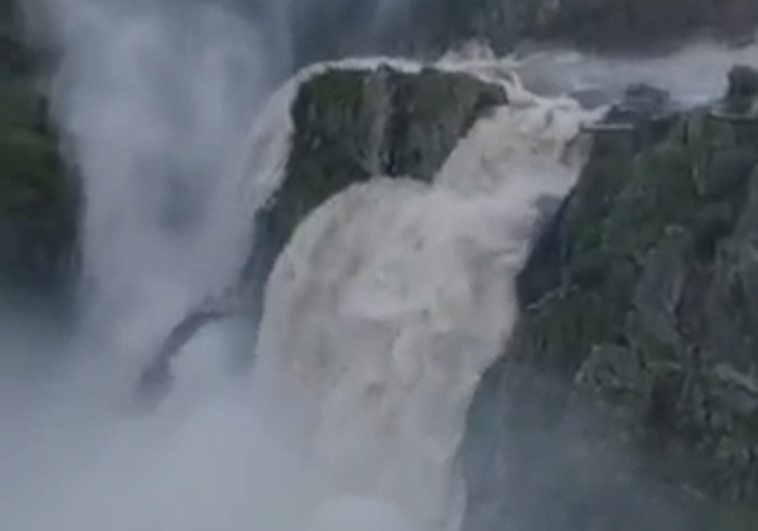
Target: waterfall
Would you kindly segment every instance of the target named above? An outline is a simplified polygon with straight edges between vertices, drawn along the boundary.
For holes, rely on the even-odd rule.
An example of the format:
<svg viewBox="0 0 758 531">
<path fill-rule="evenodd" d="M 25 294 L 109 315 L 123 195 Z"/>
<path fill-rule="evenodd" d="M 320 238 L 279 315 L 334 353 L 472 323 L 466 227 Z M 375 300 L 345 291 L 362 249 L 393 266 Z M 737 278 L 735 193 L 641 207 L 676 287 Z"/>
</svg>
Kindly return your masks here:
<svg viewBox="0 0 758 531">
<path fill-rule="evenodd" d="M 453 459 L 463 426 L 465 410 L 480 375 L 499 353 L 515 316 L 513 280 L 525 261 L 541 213 L 540 202 L 548 197 L 560 199 L 571 188 L 583 159 L 581 152 L 566 153 L 566 145 L 577 136 L 582 123 L 595 117 L 573 101 L 539 99 L 510 85 L 511 104 L 482 120 L 453 152 L 431 186 L 402 179 L 377 179 L 352 187 L 332 198 L 302 223 L 278 261 L 268 284 L 259 347 L 261 362 L 274 358 L 294 382 L 283 387 L 299 387 L 317 411 L 312 428 L 299 436 L 311 442 L 314 457 L 349 490 L 387 499 L 407 508 L 433 529 L 456 517 L 447 513 L 456 487 L 451 481 Z"/>
<path fill-rule="evenodd" d="M 434 66 L 468 73 L 505 85 L 510 103 L 476 124 L 457 146 L 431 184 L 379 176 L 337 194 L 304 219 L 276 263 L 266 289 L 255 370 L 232 378 L 224 362 L 231 352 L 244 351 L 226 324 L 202 329 L 174 363 L 176 386 L 155 413 L 139 417 L 122 410 L 154 345 L 191 306 L 234 285 L 250 249 L 255 211 L 276 191 L 289 150 L 290 104 L 303 80 L 325 68 L 393 66 L 414 71 L 423 66 L 411 59 L 365 58 L 311 66 L 285 83 L 282 74 L 289 66 L 286 15 L 266 1 L 255 16 L 240 19 L 231 2 L 124 0 L 37 0 L 32 18 L 57 54 L 50 90 L 55 117 L 65 134 L 84 189 L 82 323 L 71 338 L 21 339 L 7 348 L 51 360 L 43 371 L 14 359 L 14 370 L 0 372 L 0 448 L 0 520 L 7 531 L 209 531 L 295 531 L 346 531 L 367 523 L 388 531 L 457 528 L 461 487 L 453 461 L 469 399 L 484 368 L 499 354 L 516 316 L 512 282 L 527 257 L 547 199 L 560 200 L 571 190 L 584 158 L 584 144 L 574 141 L 582 124 L 597 118 L 603 109 L 584 110 L 569 93 L 599 87 L 611 101 L 628 81 L 655 81 L 688 102 L 716 95 L 732 61 L 757 57 L 702 44 L 665 59 L 620 60 L 552 50 L 516 59 L 452 52 Z M 1 338 L 22 333 L 11 325 Z"/>
</svg>

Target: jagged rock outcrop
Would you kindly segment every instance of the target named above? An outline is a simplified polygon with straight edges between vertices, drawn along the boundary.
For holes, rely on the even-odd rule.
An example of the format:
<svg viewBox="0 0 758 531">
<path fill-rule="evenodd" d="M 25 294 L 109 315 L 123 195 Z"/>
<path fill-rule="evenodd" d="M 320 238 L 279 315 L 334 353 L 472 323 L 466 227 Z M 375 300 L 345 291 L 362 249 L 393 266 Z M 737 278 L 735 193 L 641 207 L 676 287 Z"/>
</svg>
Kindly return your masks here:
<svg viewBox="0 0 758 531">
<path fill-rule="evenodd" d="M 294 136 L 283 182 L 267 206 L 258 213 L 256 245 L 246 277 L 263 283 L 276 257 L 287 242 L 298 223 L 326 199 L 348 186 L 377 175 L 410 177 L 429 181 L 460 139 L 480 116 L 506 101 L 506 94 L 501 86 L 484 82 L 470 75 L 427 69 L 416 72 L 405 72 L 385 66 L 374 69 L 333 69 L 316 75 L 302 84 L 291 108 Z"/>
<path fill-rule="evenodd" d="M 758 311 L 753 302 L 758 292 L 758 121 L 747 114 L 701 109 L 687 113 L 668 125 L 665 134 L 630 141 L 636 130 L 598 127 L 592 156 L 576 187 L 539 243 L 518 282 L 523 312 L 503 356 L 486 372 L 469 411 L 469 423 L 460 456 L 469 491 L 465 531 L 492 531 L 513 525 L 516 529 L 580 531 L 642 530 L 734 531 L 758 528 L 758 365 Z M 730 97 L 757 98 L 742 81 L 754 75 L 740 68 L 732 72 Z"/>
<path fill-rule="evenodd" d="M 78 195 L 73 182 L 67 177 L 54 131 L 50 128 L 43 98 L 35 89 L 32 76 L 33 67 L 31 57 L 24 49 L 8 24 L 0 36 L 0 137 L 0 288 L 4 291 L 36 292 L 45 297 L 64 288 L 74 252 Z"/>
<path fill-rule="evenodd" d="M 459 140 L 483 113 L 506 101 L 504 90 L 499 86 L 485 83 L 469 75 L 429 69 L 416 73 L 408 73 L 386 67 L 373 70 L 331 70 L 302 84 L 291 110 L 295 131 L 285 179 L 270 205 L 258 217 L 269 239 L 280 249 L 298 223 L 312 210 L 329 197 L 349 185 L 377 175 L 413 177 L 429 181 Z"/>
<path fill-rule="evenodd" d="M 737 65 L 730 71 L 725 106 L 728 112 L 745 115 L 749 120 L 758 116 L 758 71 L 746 65 Z"/>
<path fill-rule="evenodd" d="M 385 65 L 377 68 L 332 68 L 314 75 L 300 84 L 290 109 L 292 124 L 291 146 L 281 184 L 269 201 L 256 215 L 254 244 L 237 286 L 191 311 L 169 334 L 144 372 L 141 385 L 147 392 L 149 403 L 162 398 L 170 381 L 170 361 L 186 341 L 204 325 L 232 314 L 245 313 L 251 320 L 254 335 L 261 315 L 263 291 L 274 263 L 296 228 L 308 215 L 326 200 L 349 186 L 378 176 L 407 177 L 430 181 L 460 139 L 480 117 L 496 106 L 506 103 L 506 93 L 502 86 L 484 82 L 471 75 L 431 69 L 408 73 Z"/>
</svg>

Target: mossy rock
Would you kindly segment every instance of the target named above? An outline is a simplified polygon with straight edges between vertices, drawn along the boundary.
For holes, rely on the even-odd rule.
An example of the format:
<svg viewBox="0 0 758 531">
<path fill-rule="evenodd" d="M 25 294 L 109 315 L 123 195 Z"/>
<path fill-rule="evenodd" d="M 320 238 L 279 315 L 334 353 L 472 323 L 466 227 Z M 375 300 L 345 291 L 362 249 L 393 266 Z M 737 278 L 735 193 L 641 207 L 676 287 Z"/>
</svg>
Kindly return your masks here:
<svg viewBox="0 0 758 531">
<path fill-rule="evenodd" d="M 470 416 L 481 420 L 485 412 L 499 411 L 490 435 L 466 432 L 461 451 L 471 471 L 463 473 L 480 499 L 470 501 L 464 531 L 494 531 L 496 522 L 508 525 L 509 503 L 497 499 L 498 493 L 533 489 L 523 496 L 544 500 L 547 490 L 531 477 L 547 461 L 562 472 L 554 477 L 568 486 L 582 482 L 583 469 L 594 467 L 593 457 L 611 449 L 625 456 L 635 455 L 635 465 L 611 460 L 609 476 L 638 476 L 662 485 L 687 485 L 700 493 L 697 497 L 683 496 L 684 489 L 674 488 L 673 498 L 683 503 L 673 520 L 630 514 L 623 524 L 629 528 L 710 531 L 758 529 L 752 508 L 758 504 L 758 399 L 748 387 L 726 383 L 717 376 L 725 369 L 751 383 L 758 368 L 758 340 L 753 332 L 756 310 L 749 295 L 758 283 L 758 262 L 751 250 L 757 243 L 758 138 L 744 121 L 714 119 L 705 108 L 687 112 L 649 144 L 628 142 L 621 130 L 596 131 L 593 152 L 554 229 L 560 251 L 544 254 L 553 258 L 550 289 L 540 297 L 522 301 L 522 312 L 502 357 L 489 368 L 470 408 Z M 554 513 L 570 512 L 586 522 L 605 511 L 596 500 L 578 495 L 552 499 Z M 590 449 L 584 461 L 576 457 L 556 457 L 552 440 Z M 628 528 L 599 523 L 593 530 L 606 531 Z M 569 428 L 585 424 L 591 410 L 593 430 Z M 611 503 L 624 493 L 609 487 Z M 660 503 L 659 495 L 650 495 L 649 504 Z"/>
<path fill-rule="evenodd" d="M 628 181 L 618 197 L 615 211 L 608 219 L 605 231 L 605 245 L 612 248 L 618 254 L 639 256 L 644 253 L 661 238 L 667 226 L 686 223 L 692 218 L 700 205 L 696 187 L 693 177 L 693 167 L 687 152 L 682 146 L 676 145 L 664 144 L 655 147 L 651 152 L 640 157 L 637 161 L 633 177 Z M 628 229 L 635 226 L 633 231 Z"/>
<path fill-rule="evenodd" d="M 32 218 L 45 217 L 60 211 L 60 200 L 65 197 L 67 184 L 62 177 L 63 168 L 55 146 L 47 139 L 33 131 L 16 128 L 7 133 L 6 137 L 0 139 L 0 211 L 5 219 Z"/>
<path fill-rule="evenodd" d="M 418 72 L 405 72 L 381 65 L 378 69 L 334 69 L 316 75 L 302 84 L 290 109 L 295 131 L 283 182 L 270 202 L 257 217 L 257 246 L 263 245 L 272 262 L 289 239 L 297 225 L 320 204 L 349 185 L 365 181 L 373 176 L 398 176 L 430 181 L 460 139 L 476 121 L 494 107 L 506 102 L 505 91 L 499 86 L 486 83 L 472 76 L 429 69 Z M 266 276 L 269 265 L 256 271 Z"/>
<path fill-rule="evenodd" d="M 78 197 L 78 191 L 73 180 L 67 176 L 65 166 L 58 150 L 58 140 L 49 124 L 45 100 L 35 89 L 29 57 L 18 43 L 5 34 L 0 39 L 0 55 L 6 60 L 0 67 L 0 290 L 5 296 L 9 290 L 25 292 L 31 289 L 45 297 L 63 290 L 71 272 L 70 266 L 75 255 Z"/>
<path fill-rule="evenodd" d="M 405 72 L 386 65 L 375 69 L 335 68 L 317 74 L 301 84 L 290 109 L 293 126 L 290 151 L 282 182 L 268 204 L 257 213 L 252 251 L 239 279 L 250 306 L 248 314 L 255 324 L 260 317 L 264 286 L 276 259 L 300 223 L 323 202 L 353 184 L 368 181 L 372 176 L 407 177 L 429 182 L 459 141 L 479 118 L 485 116 L 493 107 L 506 103 L 506 94 L 501 86 L 484 82 L 470 75 L 426 69 L 419 72 Z"/>
</svg>

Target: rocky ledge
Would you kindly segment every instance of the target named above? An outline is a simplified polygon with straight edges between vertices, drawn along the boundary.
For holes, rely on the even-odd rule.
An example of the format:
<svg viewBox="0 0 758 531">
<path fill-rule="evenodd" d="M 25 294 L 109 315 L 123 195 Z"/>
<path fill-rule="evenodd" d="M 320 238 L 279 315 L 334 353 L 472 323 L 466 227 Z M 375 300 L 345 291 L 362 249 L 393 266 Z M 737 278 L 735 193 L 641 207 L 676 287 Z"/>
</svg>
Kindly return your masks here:
<svg viewBox="0 0 758 531">
<path fill-rule="evenodd" d="M 484 82 L 472 76 L 429 68 L 416 72 L 407 72 L 387 65 L 374 69 L 350 69 L 336 68 L 314 75 L 300 86 L 291 108 L 293 136 L 283 182 L 268 204 L 257 214 L 255 246 L 246 276 L 259 284 L 255 298 L 260 300 L 260 290 L 276 258 L 288 241 L 297 225 L 325 200 L 352 184 L 368 180 L 371 176 L 406 177 L 429 181 L 440 167 L 459 140 L 478 119 L 493 108 L 506 102 L 506 94 L 501 86 Z"/>
</svg>

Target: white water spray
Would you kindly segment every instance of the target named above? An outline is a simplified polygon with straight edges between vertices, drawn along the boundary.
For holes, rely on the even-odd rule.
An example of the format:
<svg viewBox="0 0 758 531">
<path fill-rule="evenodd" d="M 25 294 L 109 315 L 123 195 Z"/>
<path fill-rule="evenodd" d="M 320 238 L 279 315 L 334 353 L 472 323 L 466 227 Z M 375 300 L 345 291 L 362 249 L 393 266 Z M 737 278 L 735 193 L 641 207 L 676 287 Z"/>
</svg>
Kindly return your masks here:
<svg viewBox="0 0 758 531">
<path fill-rule="evenodd" d="M 455 60 L 446 56 L 437 67 L 474 74 L 507 86 L 510 104 L 479 123 L 450 156 L 430 187 L 400 179 L 378 179 L 349 189 L 331 199 L 302 223 L 278 261 L 268 285 L 258 352 L 263 362 L 270 361 L 286 374 L 281 385 L 290 394 L 295 388 L 312 410 L 310 417 L 298 417 L 299 435 L 316 463 L 339 481 L 342 488 L 391 501 L 407 510 L 426 528 L 456 527 L 460 512 L 460 487 L 452 465 L 468 403 L 483 370 L 499 355 L 515 319 L 514 278 L 523 265 L 535 234 L 540 198 L 562 199 L 573 185 L 583 160 L 581 143 L 569 149 L 582 124 L 596 120 L 604 110 L 585 111 L 566 94 L 586 87 L 605 89 L 607 101 L 620 96 L 628 83 L 645 82 L 664 87 L 683 105 L 715 98 L 723 91 L 727 71 L 734 61 L 756 63 L 755 50 L 734 52 L 712 45 L 702 44 L 664 59 L 615 61 L 559 51 L 518 60 L 480 56 Z M 412 62 L 363 59 L 343 62 L 340 66 L 374 68 L 381 62 L 411 72 L 420 67 Z M 552 97 L 536 97 L 523 83 L 550 90 Z"/>
<path fill-rule="evenodd" d="M 436 529 L 455 520 L 459 508 L 451 504 L 457 485 L 451 483 L 451 466 L 463 426 L 466 406 L 481 373 L 499 352 L 515 315 L 512 280 L 524 262 L 539 214 L 538 199 L 563 196 L 574 182 L 582 156 L 567 165 L 562 162 L 566 143 L 576 136 L 583 121 L 594 118 L 575 103 L 532 99 L 527 105 L 503 107 L 490 119 L 483 120 L 454 151 L 431 187 L 399 179 L 379 179 L 346 190 L 323 205 L 299 227 L 287 249 L 283 252 L 269 281 L 258 355 L 285 361 L 300 387 L 307 389 L 319 416 L 304 440 L 313 440 L 314 460 L 343 482 L 344 488 L 366 495 L 382 497 L 408 509 L 425 525 Z"/>
<path fill-rule="evenodd" d="M 261 342 L 262 368 L 279 367 L 296 391 L 284 397 L 257 379 L 244 388 L 233 386 L 218 360 L 229 348 L 224 330 L 210 329 L 197 336 L 177 363 L 177 388 L 152 417 L 124 419 L 110 407 L 126 393 L 153 340 L 166 331 L 192 302 L 231 283 L 249 244 L 249 222 L 255 209 L 277 186 L 290 130 L 288 106 L 298 81 L 291 82 L 263 111 L 251 135 L 244 135 L 272 79 L 265 32 L 205 3 L 59 0 L 52 11 L 57 31 L 52 40 L 65 52 L 53 91 L 55 109 L 72 138 L 87 191 L 84 236 L 86 274 L 95 287 L 86 301 L 88 324 L 74 348 L 85 349 L 84 378 L 34 381 L 24 372 L 0 382 L 3 400 L 0 446 L 0 520 L 7 531 L 191 531 L 294 530 L 346 531 L 367 520 L 388 531 L 404 531 L 418 524 L 455 526 L 460 507 L 452 504 L 457 487 L 451 466 L 467 401 L 483 368 L 496 354 L 513 321 L 512 278 L 524 260 L 538 213 L 534 200 L 544 194 L 561 197 L 571 187 L 580 158 L 561 163 L 564 145 L 587 115 L 569 100 L 540 99 L 512 84 L 513 105 L 478 125 L 454 152 L 432 186 L 379 179 L 337 195 L 304 222 L 276 266 L 267 295 Z M 567 67 L 560 53 L 515 66 L 530 86 L 557 78 L 560 67 L 607 84 L 616 63 L 581 56 Z M 688 89 L 719 86 L 733 56 L 721 51 L 716 60 L 702 50 L 690 56 L 694 70 L 678 71 Z M 309 454 L 301 460 L 295 444 L 270 428 L 268 415 L 273 410 L 313 436 Z M 444 63 L 440 66 L 504 79 L 514 64 L 494 60 Z M 624 70 L 629 80 L 643 72 L 665 76 L 682 57 L 638 64 L 638 71 Z M 701 76 L 698 59 L 705 57 L 719 75 Z M 40 354 L 59 352 L 60 343 L 34 346 Z M 250 171 L 241 182 L 240 164 Z M 326 470 L 335 482 L 322 480 Z"/>
<path fill-rule="evenodd" d="M 231 284 L 250 248 L 251 223 L 257 198 L 241 193 L 241 155 L 249 146 L 259 170 L 267 152 L 271 172 L 280 168 L 287 151 L 275 150 L 285 142 L 265 128 L 249 137 L 254 116 L 275 82 L 272 46 L 263 38 L 267 20 L 244 22 L 219 5 L 206 3 L 63 0 L 36 6 L 31 22 L 45 22 L 51 47 L 59 54 L 51 90 L 55 114 L 70 142 L 71 154 L 84 182 L 85 206 L 82 230 L 86 287 L 84 323 L 72 347 L 77 357 L 65 357 L 61 344 L 36 346 L 34 356 L 59 356 L 52 374 L 32 380 L 33 372 L 18 368 L 18 378 L 4 387 L 0 447 L 0 520 L 7 531 L 141 530 L 286 530 L 303 528 L 322 490 L 283 442 L 271 436 L 254 414 L 262 400 L 231 384 L 222 364 L 231 347 L 223 329 L 208 330 L 195 339 L 176 368 L 179 381 L 174 393 L 154 417 L 124 418 L 119 405 L 133 399 L 135 376 L 156 344 L 192 303 Z M 289 101 L 276 114 L 280 122 Z M 75 372 L 69 365 L 78 358 Z"/>
</svg>

